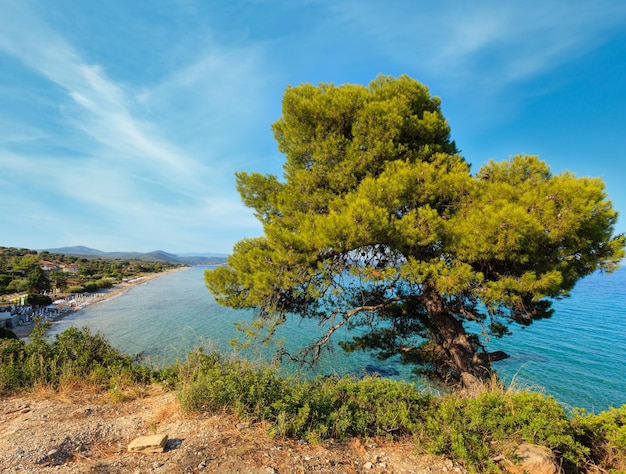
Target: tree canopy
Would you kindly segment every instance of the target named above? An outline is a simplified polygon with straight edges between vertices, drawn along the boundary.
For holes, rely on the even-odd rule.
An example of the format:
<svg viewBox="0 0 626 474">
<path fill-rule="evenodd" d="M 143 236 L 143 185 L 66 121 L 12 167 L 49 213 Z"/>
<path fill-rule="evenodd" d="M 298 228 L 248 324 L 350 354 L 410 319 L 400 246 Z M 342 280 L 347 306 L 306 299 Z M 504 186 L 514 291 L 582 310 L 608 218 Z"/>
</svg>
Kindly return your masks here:
<svg viewBox="0 0 626 474">
<path fill-rule="evenodd" d="M 358 85 L 306 84 L 285 89 L 280 120 L 273 124 L 274 135 L 285 158 L 283 177 L 242 172 L 236 173 L 238 192 L 263 225 L 264 236 L 238 241 L 226 265 L 206 272 L 206 284 L 219 303 L 234 308 L 255 309 L 254 328 L 265 328 L 269 334 L 290 315 L 316 319 L 327 329 L 323 336 L 292 357 L 313 362 L 339 328 L 361 328 L 356 337 L 341 344 L 345 350 L 369 350 L 384 358 L 397 355 L 431 378 L 468 387 L 489 375 L 492 362 L 506 355 L 489 353 L 478 335 L 468 332 L 468 323 L 502 337 L 511 323 L 526 325 L 551 315 L 550 299 L 566 296 L 578 279 L 599 269 L 612 272 L 624 254 L 624 235 L 613 235 L 617 215 L 606 195 L 601 178 L 580 178 L 569 172 L 554 175 L 536 156 L 516 156 L 505 162 L 491 161 L 474 174 L 450 137 L 450 128 L 440 109 L 440 99 L 431 96 L 427 88 L 411 78 L 380 76 L 367 87 Z"/>
</svg>

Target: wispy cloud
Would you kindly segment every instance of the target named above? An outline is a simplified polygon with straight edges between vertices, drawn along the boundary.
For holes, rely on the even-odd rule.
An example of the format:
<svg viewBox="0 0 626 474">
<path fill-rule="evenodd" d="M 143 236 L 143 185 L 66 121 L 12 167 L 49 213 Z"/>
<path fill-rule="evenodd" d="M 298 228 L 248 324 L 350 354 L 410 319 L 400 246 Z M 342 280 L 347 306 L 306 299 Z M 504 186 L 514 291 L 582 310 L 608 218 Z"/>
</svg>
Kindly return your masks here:
<svg viewBox="0 0 626 474">
<path fill-rule="evenodd" d="M 72 149 L 64 155 L 53 158 L 34 154 L 11 155 L 6 147 L 0 160 L 5 172 L 25 173 L 47 187 L 58 203 L 79 203 L 94 216 L 99 214 L 101 227 L 111 226 L 109 231 L 137 231 L 157 233 L 166 228 L 173 240 L 178 224 L 182 227 L 201 220 L 206 227 L 224 227 L 253 226 L 250 212 L 243 207 L 233 187 L 227 193 L 224 186 L 233 181 L 233 170 L 225 150 L 234 143 L 238 128 L 241 132 L 241 140 L 245 140 L 245 121 L 255 113 L 259 97 L 263 97 L 258 88 L 244 87 L 248 78 L 256 73 L 255 55 L 251 51 L 227 52 L 240 56 L 223 58 L 219 50 L 199 54 L 196 61 L 171 74 L 156 86 L 131 85 L 115 82 L 101 65 L 92 63 L 24 3 L 10 3 L 0 22 L 0 49 L 63 91 L 58 108 L 66 125 L 65 134 L 73 130 Z M 34 129 L 4 135 L 4 144 L 44 137 Z M 232 125 L 232 134 L 224 134 L 224 120 Z M 246 103 L 248 116 L 233 104 Z M 40 166 L 45 162 L 53 166 Z"/>
<path fill-rule="evenodd" d="M 16 227 L 16 245 L 26 245 L 18 236 L 38 234 L 43 221 L 48 236 L 58 241 L 74 234 L 72 242 L 90 245 L 111 242 L 105 250 L 136 237 L 146 251 L 156 242 L 167 250 L 190 249 L 226 251 L 235 240 L 261 232 L 250 211 L 242 206 L 234 185 L 234 170 L 281 174 L 282 157 L 277 151 L 269 125 L 280 116 L 280 97 L 286 85 L 304 82 L 367 83 L 379 73 L 394 74 L 406 73 L 430 86 L 433 93 L 443 96 L 445 116 L 464 125 L 461 134 L 453 123 L 455 139 L 465 148 L 468 135 L 484 134 L 523 107 L 530 96 L 549 96 L 547 89 L 569 79 L 559 75 L 552 83 L 542 80 L 563 65 L 592 56 L 626 19 L 626 3 L 609 1 L 457 2 L 379 2 L 375 0 L 326 0 L 250 2 L 159 1 L 143 3 L 119 0 L 90 4 L 33 0 L 0 0 L 0 203 L 18 207 L 21 213 L 1 217 L 1 228 Z"/>
<path fill-rule="evenodd" d="M 502 89 L 516 82 L 527 79 L 588 53 L 603 43 L 605 36 L 626 20 L 626 5 L 622 2 L 442 2 L 388 3 L 352 1 L 332 4 L 331 8 L 338 15 L 334 18 L 342 27 L 370 38 L 372 43 L 409 72 L 423 74 L 440 82 L 445 81 L 449 89 L 464 89 L 469 82 Z"/>
<path fill-rule="evenodd" d="M 178 172 L 186 169 L 191 176 L 195 171 L 192 160 L 177 151 L 171 144 L 165 143 L 159 138 L 158 131 L 151 130 L 151 125 L 135 115 L 122 87 L 111 80 L 100 65 L 90 64 L 60 35 L 51 29 L 23 4 L 12 4 L 14 8 L 4 16 L 1 24 L 5 34 L 0 35 L 0 48 L 19 60 L 64 90 L 71 101 L 60 105 L 70 120 L 93 139 L 107 149 L 119 152 L 119 160 L 131 158 L 141 165 L 151 163 L 167 167 L 169 171 Z"/>
<path fill-rule="evenodd" d="M 50 134 L 35 127 L 23 124 L 16 125 L 14 121 L 4 118 L 0 118 L 0 147 L 10 145 L 16 145 L 30 143 L 49 138 Z"/>
<path fill-rule="evenodd" d="M 104 148 L 117 152 L 111 156 L 141 166 L 152 165 L 166 167 L 169 173 L 194 175 L 197 171 L 197 164 L 160 138 L 157 130 L 151 130 L 152 125 L 134 114 L 130 103 L 121 87 L 109 79 L 101 66 L 87 64 L 63 38 L 39 23 L 37 18 L 30 20 L 38 33 L 38 39 L 33 38 L 24 28 L 17 29 L 2 37 L 1 47 L 63 89 L 71 101 L 61 106 L 66 116 L 76 128 L 81 130 Z"/>
<path fill-rule="evenodd" d="M 141 103 L 155 115 L 160 115 L 169 130 L 175 130 L 178 138 L 192 153 L 204 153 L 204 160 L 221 162 L 225 159 L 241 162 L 246 160 L 242 157 L 251 147 L 250 142 L 267 143 L 271 138 L 270 123 L 265 123 L 268 109 L 274 108 L 278 114 L 279 104 L 275 96 L 268 94 L 274 74 L 266 63 L 265 52 L 261 45 L 253 44 L 240 47 L 221 48 L 216 45 L 210 45 L 198 54 L 194 62 L 169 74 L 156 86 L 143 90 L 139 96 Z M 259 136 L 259 130 L 264 130 L 264 136 Z M 174 126 L 183 122 L 186 127 Z"/>
</svg>

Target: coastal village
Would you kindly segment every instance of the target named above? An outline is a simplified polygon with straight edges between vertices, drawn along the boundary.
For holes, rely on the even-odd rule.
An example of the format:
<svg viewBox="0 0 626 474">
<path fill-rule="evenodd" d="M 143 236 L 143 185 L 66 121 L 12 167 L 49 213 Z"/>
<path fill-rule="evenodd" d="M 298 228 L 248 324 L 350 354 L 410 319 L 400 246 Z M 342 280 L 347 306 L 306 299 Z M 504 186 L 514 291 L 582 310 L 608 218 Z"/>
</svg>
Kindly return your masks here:
<svg viewBox="0 0 626 474">
<path fill-rule="evenodd" d="M 92 304 L 110 297 L 114 291 L 123 291 L 133 285 L 141 283 L 153 276 L 158 276 L 163 272 L 183 266 L 181 263 L 108 258 L 89 258 L 44 252 L 38 252 L 25 249 L 0 248 L 0 328 L 6 329 L 21 337 L 29 334 L 35 321 L 52 321 Z M 49 258 L 41 259 L 42 254 Z"/>
<path fill-rule="evenodd" d="M 65 294 L 57 288 L 41 293 L 53 299 L 52 303 L 41 307 L 27 304 L 28 293 L 16 293 L 2 296 L 0 303 L 0 326 L 11 330 L 17 326 L 31 325 L 37 318 L 46 321 L 53 320 L 61 314 L 84 307 L 95 300 L 100 299 L 102 295 L 85 293 L 77 294 Z M 53 272 L 61 272 L 69 275 L 77 275 L 80 267 L 76 264 L 60 265 L 49 261 L 41 260 L 40 267 L 46 276 Z M 80 285 L 79 281 L 68 278 L 65 284 Z"/>
<path fill-rule="evenodd" d="M 53 321 L 70 313 L 81 309 L 91 304 L 102 301 L 111 296 L 109 291 L 98 291 L 94 293 L 64 294 L 57 289 L 43 294 L 52 298 L 52 303 L 42 307 L 30 305 L 26 303 L 27 294 L 9 295 L 6 301 L 0 303 L 0 326 L 18 333 L 21 326 L 29 326 L 38 321 L 46 322 Z M 128 285 L 136 284 L 146 280 L 145 276 L 125 280 L 121 283 Z"/>
</svg>

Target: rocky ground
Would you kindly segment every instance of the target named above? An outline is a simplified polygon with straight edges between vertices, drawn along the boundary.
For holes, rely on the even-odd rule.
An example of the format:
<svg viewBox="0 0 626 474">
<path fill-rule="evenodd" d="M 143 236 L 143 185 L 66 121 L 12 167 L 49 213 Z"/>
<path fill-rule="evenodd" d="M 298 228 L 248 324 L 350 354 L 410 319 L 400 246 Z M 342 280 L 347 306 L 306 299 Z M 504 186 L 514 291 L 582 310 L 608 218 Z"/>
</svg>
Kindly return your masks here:
<svg viewBox="0 0 626 474">
<path fill-rule="evenodd" d="M 190 416 L 183 415 L 174 394 L 154 388 L 130 401 L 115 402 L 103 395 L 85 393 L 78 390 L 52 394 L 42 390 L 38 393 L 2 399 L 0 411 L 0 473 L 11 473 L 262 473 L 266 474 L 299 473 L 462 473 L 467 472 L 447 459 L 413 455 L 414 445 L 411 440 L 391 443 L 378 440 L 363 440 L 329 441 L 318 445 L 296 440 L 269 438 L 262 424 L 250 424 L 225 414 L 205 414 Z M 164 452 L 153 454 L 128 452 L 128 445 L 139 436 L 163 434 L 168 437 Z"/>
</svg>

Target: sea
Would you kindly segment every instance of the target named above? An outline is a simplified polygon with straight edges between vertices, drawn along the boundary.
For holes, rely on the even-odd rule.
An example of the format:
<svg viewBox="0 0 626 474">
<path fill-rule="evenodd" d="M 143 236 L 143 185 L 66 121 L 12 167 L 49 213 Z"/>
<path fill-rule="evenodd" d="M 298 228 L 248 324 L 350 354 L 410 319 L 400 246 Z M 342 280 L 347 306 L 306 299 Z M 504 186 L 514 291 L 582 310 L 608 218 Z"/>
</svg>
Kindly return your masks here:
<svg viewBox="0 0 626 474">
<path fill-rule="evenodd" d="M 569 297 L 554 302 L 555 313 L 551 318 L 538 321 L 525 328 L 513 327 L 511 336 L 485 340 L 488 350 L 504 350 L 510 357 L 493 365 L 506 386 L 518 389 L 538 390 L 553 397 L 568 411 L 576 407 L 595 413 L 626 404 L 626 268 L 621 268 L 611 274 L 595 273 L 580 280 Z M 226 355 L 235 352 L 231 340 L 242 337 L 234 323 L 251 321 L 251 312 L 223 308 L 215 302 L 204 284 L 204 267 L 192 267 L 181 271 L 170 273 L 134 287 L 115 297 L 89 306 L 54 323 L 49 333 L 51 337 L 72 326 L 89 328 L 93 331 L 102 333 L 114 347 L 130 355 L 140 354 L 147 363 L 157 367 L 183 360 L 190 351 L 199 347 L 206 351 L 217 350 Z M 300 372 L 305 376 L 322 375 L 362 375 L 375 373 L 392 378 L 423 383 L 415 379 L 410 367 L 402 364 L 396 359 L 381 361 L 366 353 L 345 354 L 339 347 L 323 353 L 315 369 L 307 369 L 295 364 L 283 363 L 280 368 L 287 373 Z M 323 331 L 315 321 L 293 318 L 278 331 L 274 339 L 292 354 Z M 247 349 L 239 355 L 255 360 L 273 361 L 277 347 L 260 345 Z M 350 338 L 346 330 L 334 335 L 338 338 Z"/>
</svg>

